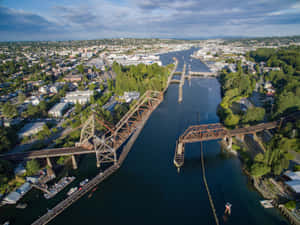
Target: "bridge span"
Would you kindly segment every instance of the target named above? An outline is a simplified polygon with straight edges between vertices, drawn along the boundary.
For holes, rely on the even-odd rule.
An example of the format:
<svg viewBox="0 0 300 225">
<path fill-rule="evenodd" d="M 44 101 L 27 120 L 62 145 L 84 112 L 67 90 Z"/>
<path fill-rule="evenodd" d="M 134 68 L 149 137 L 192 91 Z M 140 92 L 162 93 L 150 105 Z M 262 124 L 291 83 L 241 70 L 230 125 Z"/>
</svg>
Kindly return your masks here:
<svg viewBox="0 0 300 225">
<path fill-rule="evenodd" d="M 206 124 L 191 126 L 185 130 L 185 131 L 179 138 L 176 144 L 174 159 L 174 164 L 179 168 L 184 165 L 184 161 L 185 143 L 192 143 L 205 141 L 212 140 L 222 139 L 227 142 L 229 150 L 232 146 L 232 137 L 236 136 L 237 137 L 242 140 L 244 139 L 244 135 L 248 134 L 252 134 L 256 137 L 256 133 L 265 130 L 273 129 L 281 126 L 282 120 L 278 120 L 280 121 L 276 121 L 265 123 L 260 124 L 247 127 L 232 129 L 234 130 L 229 130 L 220 123 Z"/>
</svg>

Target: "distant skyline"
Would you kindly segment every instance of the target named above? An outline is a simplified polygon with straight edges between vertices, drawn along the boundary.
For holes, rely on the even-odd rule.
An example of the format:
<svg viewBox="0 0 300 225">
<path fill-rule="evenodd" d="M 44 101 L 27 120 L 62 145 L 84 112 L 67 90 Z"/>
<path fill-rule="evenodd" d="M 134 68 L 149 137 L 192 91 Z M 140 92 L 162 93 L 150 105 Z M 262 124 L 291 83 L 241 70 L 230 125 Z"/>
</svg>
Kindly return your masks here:
<svg viewBox="0 0 300 225">
<path fill-rule="evenodd" d="M 0 0 L 0 41 L 74 40 L 112 38 L 182 38 L 186 39 L 235 36 L 248 37 L 285 36 L 300 35 L 300 0 L 188 0 L 87 0 L 83 1 L 75 0 Z"/>
</svg>

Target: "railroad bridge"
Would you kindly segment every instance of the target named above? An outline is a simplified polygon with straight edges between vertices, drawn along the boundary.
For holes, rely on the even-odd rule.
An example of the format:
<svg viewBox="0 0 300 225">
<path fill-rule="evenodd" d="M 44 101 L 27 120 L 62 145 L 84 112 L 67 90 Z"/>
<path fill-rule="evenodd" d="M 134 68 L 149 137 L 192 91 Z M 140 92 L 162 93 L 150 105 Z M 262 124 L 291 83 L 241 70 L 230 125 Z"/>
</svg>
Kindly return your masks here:
<svg viewBox="0 0 300 225">
<path fill-rule="evenodd" d="M 231 130 L 228 129 L 219 123 L 209 124 L 196 125 L 188 127 L 185 131 L 179 138 L 176 144 L 174 159 L 174 163 L 177 168 L 180 168 L 184 163 L 185 144 L 190 143 L 206 141 L 211 140 L 223 139 L 227 144 L 227 148 L 230 149 L 232 148 L 232 137 L 237 137 L 241 140 L 243 140 L 246 134 L 252 134 L 256 139 L 256 134 L 261 131 L 268 130 L 281 127 L 282 123 L 295 120 L 295 119 L 300 117 L 300 111 L 292 114 L 277 121 L 269 122 L 242 128 L 238 128 Z"/>
<path fill-rule="evenodd" d="M 63 156 L 72 156 L 73 169 L 77 169 L 77 165 L 75 156 L 85 154 L 96 154 L 97 167 L 100 167 L 102 163 L 110 163 L 117 164 L 118 160 L 117 155 L 117 151 L 124 142 L 135 132 L 137 128 L 147 120 L 149 116 L 163 100 L 163 93 L 156 91 L 147 91 L 130 109 L 118 123 L 113 126 L 104 121 L 94 112 L 83 125 L 81 131 L 80 140 L 74 147 L 63 148 L 45 149 L 25 152 L 1 154 L 0 157 L 7 160 L 17 161 L 27 159 L 46 158 L 48 166 L 52 167 L 51 158 Z"/>
</svg>

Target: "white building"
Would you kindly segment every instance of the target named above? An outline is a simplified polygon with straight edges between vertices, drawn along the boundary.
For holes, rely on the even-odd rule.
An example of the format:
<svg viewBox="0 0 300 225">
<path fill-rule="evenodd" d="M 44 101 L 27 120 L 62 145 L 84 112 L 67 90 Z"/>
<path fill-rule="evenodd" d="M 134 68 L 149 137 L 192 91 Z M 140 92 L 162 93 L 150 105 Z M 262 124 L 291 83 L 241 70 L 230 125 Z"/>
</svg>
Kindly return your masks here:
<svg viewBox="0 0 300 225">
<path fill-rule="evenodd" d="M 45 94 L 46 94 L 50 91 L 49 90 L 48 86 L 44 85 L 46 86 L 42 86 L 39 88 L 39 92 Z"/>
<path fill-rule="evenodd" d="M 18 134 L 19 138 L 22 138 L 26 136 L 30 136 L 37 133 L 43 129 L 43 126 L 46 124 L 43 122 L 37 122 L 33 123 L 29 123 L 24 126 L 20 131 Z"/>
<path fill-rule="evenodd" d="M 63 103 L 59 103 L 52 107 L 48 112 L 49 115 L 56 117 L 62 117 L 64 112 L 68 107 L 69 103 L 67 102 L 61 102 Z"/>
<path fill-rule="evenodd" d="M 30 97 L 23 102 L 28 103 L 30 103 L 35 106 L 36 106 L 40 103 L 42 99 L 36 96 L 32 96 Z"/>
<path fill-rule="evenodd" d="M 131 91 L 133 92 L 124 92 L 124 94 L 121 98 L 125 100 L 127 102 L 125 103 L 129 103 L 133 100 L 135 100 L 139 99 L 140 95 L 140 93 L 135 91 Z"/>
<path fill-rule="evenodd" d="M 90 101 L 90 97 L 93 96 L 93 91 L 89 90 L 87 91 L 76 91 L 67 93 L 65 99 L 64 97 L 64 102 L 70 103 L 74 103 L 74 104 L 78 103 L 81 104 L 85 104 Z"/>
</svg>

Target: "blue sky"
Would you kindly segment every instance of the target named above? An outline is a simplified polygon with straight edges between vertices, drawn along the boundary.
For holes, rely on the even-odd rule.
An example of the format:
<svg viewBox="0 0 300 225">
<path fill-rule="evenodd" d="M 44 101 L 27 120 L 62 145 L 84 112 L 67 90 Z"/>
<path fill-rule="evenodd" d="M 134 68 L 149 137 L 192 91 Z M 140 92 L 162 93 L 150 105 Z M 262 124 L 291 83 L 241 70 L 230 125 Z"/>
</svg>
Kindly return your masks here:
<svg viewBox="0 0 300 225">
<path fill-rule="evenodd" d="M 300 35 L 300 0 L 83 0 L 0 0 L 0 41 L 33 40 L 68 40 L 128 37 L 147 38 L 155 37 L 166 38 L 204 38 L 211 37 L 244 36 L 256 37 L 265 36 L 277 36 Z"/>
</svg>

